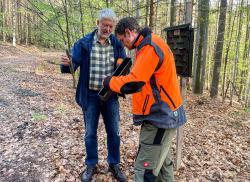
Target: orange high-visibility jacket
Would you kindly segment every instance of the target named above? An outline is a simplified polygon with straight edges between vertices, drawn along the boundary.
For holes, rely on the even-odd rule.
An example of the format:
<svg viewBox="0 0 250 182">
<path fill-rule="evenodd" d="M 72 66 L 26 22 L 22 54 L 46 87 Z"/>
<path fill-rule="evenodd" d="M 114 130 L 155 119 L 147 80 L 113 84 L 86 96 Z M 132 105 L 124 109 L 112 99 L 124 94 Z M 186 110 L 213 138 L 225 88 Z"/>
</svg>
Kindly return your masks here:
<svg viewBox="0 0 250 182">
<path fill-rule="evenodd" d="M 114 92 L 127 94 L 128 93 L 133 93 L 132 98 L 132 106 L 133 116 L 135 124 L 140 124 L 144 121 L 148 121 L 159 127 L 168 128 L 175 128 L 183 124 L 186 120 L 184 110 L 182 106 L 182 100 L 179 86 L 173 54 L 167 44 L 159 37 L 147 29 L 145 29 L 138 36 L 134 44 L 136 51 L 136 55 L 134 65 L 129 74 L 125 76 L 109 77 L 105 78 L 104 82 L 104 86 L 109 88 Z"/>
</svg>

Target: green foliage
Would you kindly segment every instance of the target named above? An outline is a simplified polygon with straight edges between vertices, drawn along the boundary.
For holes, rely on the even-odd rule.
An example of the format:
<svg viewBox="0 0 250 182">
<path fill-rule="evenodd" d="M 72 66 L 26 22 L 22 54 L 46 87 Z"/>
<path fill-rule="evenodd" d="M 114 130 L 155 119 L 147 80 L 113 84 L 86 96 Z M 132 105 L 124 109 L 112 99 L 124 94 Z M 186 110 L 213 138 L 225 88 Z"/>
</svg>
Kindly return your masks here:
<svg viewBox="0 0 250 182">
<path fill-rule="evenodd" d="M 61 104 L 57 107 L 57 111 L 61 114 L 65 114 L 67 110 L 67 109 L 66 105 L 62 104 Z"/>
<path fill-rule="evenodd" d="M 35 121 L 44 121 L 48 119 L 49 118 L 45 115 L 39 112 L 35 112 L 33 113 L 32 114 L 32 119 Z"/>
<path fill-rule="evenodd" d="M 250 113 L 250 107 L 245 107 L 245 111 L 249 113 Z"/>
</svg>

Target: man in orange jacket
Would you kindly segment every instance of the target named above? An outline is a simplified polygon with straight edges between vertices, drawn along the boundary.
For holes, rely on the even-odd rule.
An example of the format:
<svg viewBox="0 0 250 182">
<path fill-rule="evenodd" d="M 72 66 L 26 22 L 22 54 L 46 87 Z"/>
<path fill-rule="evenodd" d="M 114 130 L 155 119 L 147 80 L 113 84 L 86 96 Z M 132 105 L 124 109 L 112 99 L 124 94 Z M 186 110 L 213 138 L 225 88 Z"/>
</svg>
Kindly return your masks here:
<svg viewBox="0 0 250 182">
<path fill-rule="evenodd" d="M 135 125 L 141 125 L 140 144 L 137 158 L 135 164 L 135 182 L 143 182 L 163 181 L 161 182 L 173 181 L 173 164 L 170 156 L 171 142 L 176 132 L 176 128 L 182 125 L 186 122 L 186 118 L 180 91 L 173 54 L 168 46 L 161 38 L 156 35 L 148 28 L 141 29 L 135 19 L 131 17 L 127 17 L 120 20 L 116 26 L 115 33 L 118 38 L 128 49 L 136 49 L 136 53 L 134 65 L 129 74 L 125 76 L 110 76 L 105 78 L 103 82 L 104 87 L 108 88 L 117 93 L 128 94 L 132 93 L 133 119 Z"/>
</svg>

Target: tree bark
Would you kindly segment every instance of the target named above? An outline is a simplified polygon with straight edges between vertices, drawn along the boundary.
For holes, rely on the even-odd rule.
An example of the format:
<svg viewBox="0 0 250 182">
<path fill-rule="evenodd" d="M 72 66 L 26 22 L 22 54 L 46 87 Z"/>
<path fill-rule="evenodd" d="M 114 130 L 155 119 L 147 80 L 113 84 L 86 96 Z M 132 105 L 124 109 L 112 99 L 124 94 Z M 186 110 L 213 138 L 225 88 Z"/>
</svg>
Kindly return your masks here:
<svg viewBox="0 0 250 182">
<path fill-rule="evenodd" d="M 13 31 L 12 29 L 13 33 L 13 41 L 12 42 L 13 46 L 16 46 L 16 28 L 17 24 L 16 26 L 17 14 L 17 4 L 16 0 L 13 0 Z"/>
<path fill-rule="evenodd" d="M 224 61 L 223 77 L 222 80 L 222 100 L 224 103 L 225 99 L 225 91 L 226 75 L 228 62 L 228 58 L 229 52 L 231 46 L 232 38 L 234 27 L 234 23 L 236 18 L 237 10 L 237 8 L 234 16 L 233 18 L 232 27 L 230 30 L 232 16 L 231 12 L 232 14 L 233 10 L 232 12 L 233 3 L 233 0 L 231 0 L 230 7 L 232 8 L 230 9 L 231 13 L 230 13 L 229 12 L 229 16 L 228 29 L 227 36 L 229 39 L 229 41 L 227 45 L 225 58 Z"/>
<path fill-rule="evenodd" d="M 198 94 L 202 94 L 203 89 L 202 78 L 202 66 L 203 64 L 203 69 L 205 69 L 206 59 L 206 45 L 204 48 L 204 46 L 207 42 L 206 43 L 207 37 L 207 33 L 206 33 L 208 28 L 207 23 L 208 25 L 209 9 L 209 1 L 205 0 L 199 0 L 198 11 L 198 23 L 199 35 L 200 37 L 198 38 L 199 40 L 198 52 L 197 59 L 196 73 L 195 80 L 194 93 Z M 203 81 L 205 77 L 205 70 L 203 70 Z"/>
<path fill-rule="evenodd" d="M 176 7 L 175 6 L 176 0 L 171 0 L 171 2 L 170 7 L 171 5 L 170 10 L 170 26 L 174 26 L 176 19 Z"/>
<path fill-rule="evenodd" d="M 81 26 L 81 31 L 83 37 L 84 35 L 84 28 L 83 19 L 83 15 L 82 2 L 83 1 L 79 0 L 79 8 L 80 16 L 80 20 L 81 24 L 80 22 Z"/>
<path fill-rule="evenodd" d="M 150 0 L 150 11 L 149 22 L 149 26 L 151 29 L 152 31 L 155 25 L 155 19 L 156 21 L 155 13 L 155 9 L 154 0 Z"/>
<path fill-rule="evenodd" d="M 146 8 L 145 12 L 146 10 L 145 22 L 145 26 L 148 26 L 148 17 L 149 11 L 150 7 L 149 9 L 150 4 L 150 0 L 146 0 Z"/>
<path fill-rule="evenodd" d="M 247 89 L 247 78 L 249 70 L 248 68 L 249 63 L 249 59 L 248 59 L 250 55 L 249 54 L 248 48 L 250 45 L 249 35 L 250 19 L 250 8 L 247 8 L 247 13 L 246 26 L 245 42 L 243 54 L 243 62 L 244 60 L 243 68 L 244 70 L 242 72 L 240 86 L 240 93 L 242 100 L 245 100 L 246 98 L 245 91 L 243 91 Z M 246 6 L 248 7 L 248 3 Z"/>
<path fill-rule="evenodd" d="M 239 55 L 240 41 L 241 36 L 242 20 L 241 22 L 242 18 L 242 7 L 241 9 L 240 7 L 239 14 L 238 28 L 237 32 L 236 49 L 236 54 L 234 59 L 233 70 L 232 81 L 230 93 L 230 106 L 232 106 L 234 93 L 235 93 L 235 89 L 232 87 L 235 87 L 237 70 L 238 64 Z M 243 6 L 243 0 L 241 0 L 241 7 Z"/>
<path fill-rule="evenodd" d="M 221 0 L 220 8 L 219 23 L 218 30 L 217 41 L 214 52 L 214 62 L 213 75 L 211 87 L 210 94 L 211 97 L 217 97 L 218 93 L 218 89 L 220 77 L 221 59 L 222 57 L 224 40 L 225 24 L 226 14 L 227 4 L 227 0 Z"/>
<path fill-rule="evenodd" d="M 2 28 L 2 33 L 1 31 L 2 35 L 2 39 L 4 43 L 6 41 L 5 32 L 5 15 L 6 13 L 5 10 L 6 12 L 6 8 L 5 5 L 6 7 L 5 2 L 7 0 L 2 0 L 4 1 L 1 1 L 2 5 L 2 23 L 1 21 L 2 25 L 1 24 Z"/>
</svg>

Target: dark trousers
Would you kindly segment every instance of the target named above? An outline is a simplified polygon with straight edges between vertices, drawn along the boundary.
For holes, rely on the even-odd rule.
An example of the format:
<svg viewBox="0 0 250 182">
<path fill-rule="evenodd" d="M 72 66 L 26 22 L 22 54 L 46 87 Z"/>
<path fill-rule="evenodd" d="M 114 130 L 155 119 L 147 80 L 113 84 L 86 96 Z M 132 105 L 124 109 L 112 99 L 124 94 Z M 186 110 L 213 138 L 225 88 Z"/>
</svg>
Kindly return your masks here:
<svg viewBox="0 0 250 182">
<path fill-rule="evenodd" d="M 85 164 L 91 166 L 95 166 L 98 162 L 98 152 L 97 135 L 97 131 L 100 113 L 102 115 L 104 122 L 107 135 L 107 145 L 108 153 L 107 162 L 110 164 L 116 164 L 120 163 L 120 144 L 119 123 L 120 119 L 119 112 L 119 104 L 117 96 L 112 96 L 109 100 L 105 101 L 101 101 L 98 95 L 98 92 L 96 91 L 89 90 L 88 97 L 88 104 L 84 111 L 83 110 L 84 115 L 85 133 L 85 143 L 86 153 Z"/>
</svg>

